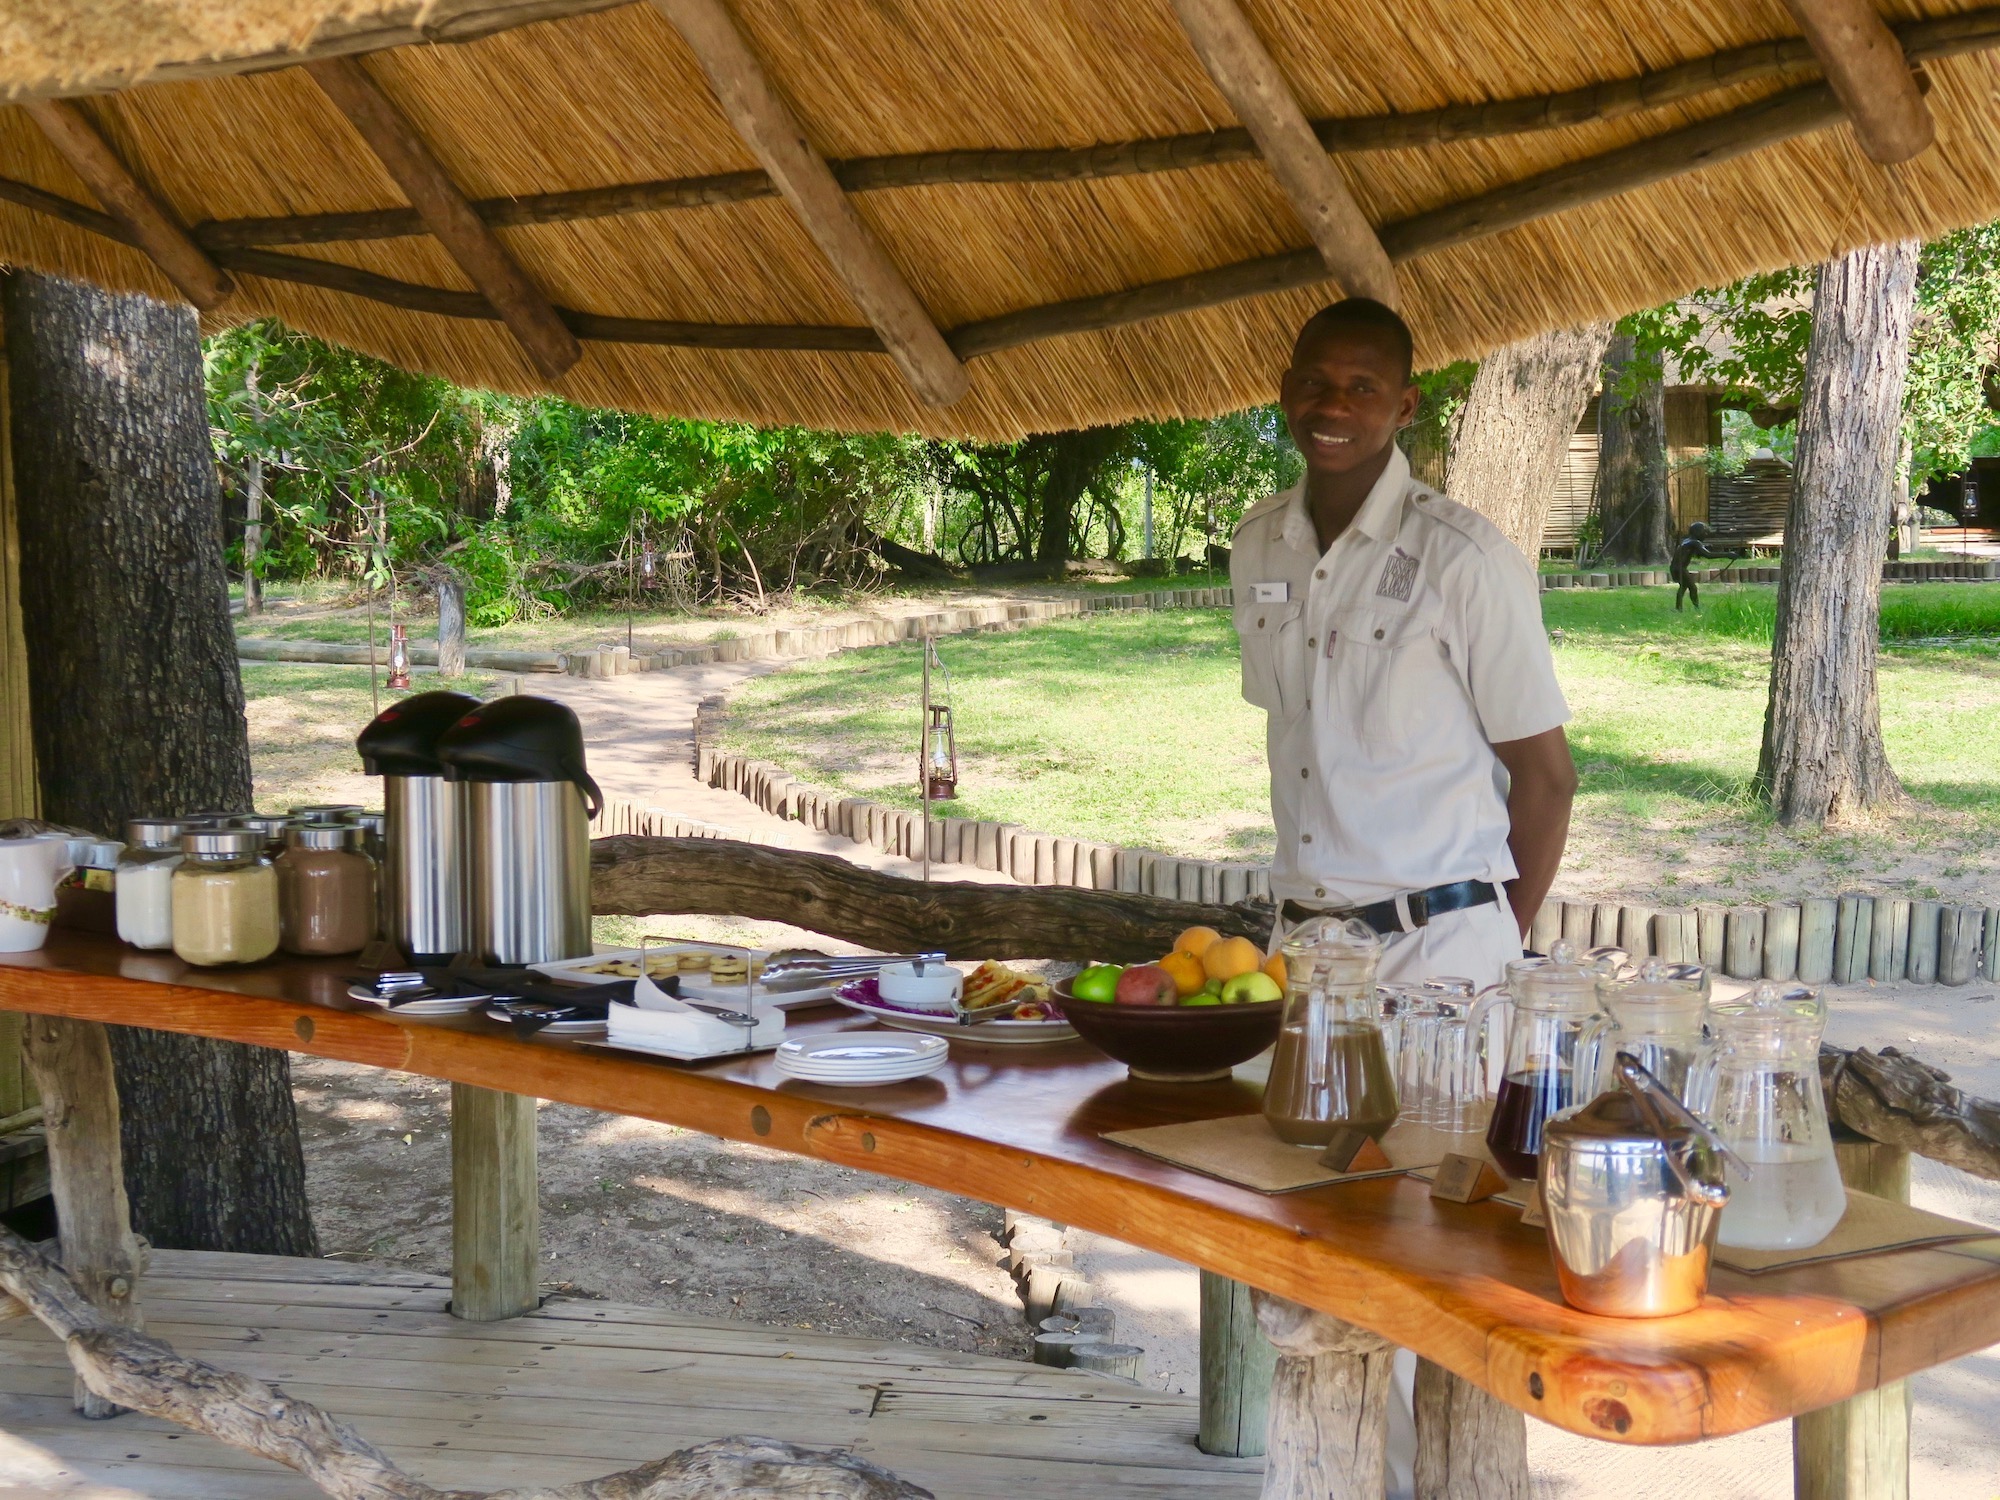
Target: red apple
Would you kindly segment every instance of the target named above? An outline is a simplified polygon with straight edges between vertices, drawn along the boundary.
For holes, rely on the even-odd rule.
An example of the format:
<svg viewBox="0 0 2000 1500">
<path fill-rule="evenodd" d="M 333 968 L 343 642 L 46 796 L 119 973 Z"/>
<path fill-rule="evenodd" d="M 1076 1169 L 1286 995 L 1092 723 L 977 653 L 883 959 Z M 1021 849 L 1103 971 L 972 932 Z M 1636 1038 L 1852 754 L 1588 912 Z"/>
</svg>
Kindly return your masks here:
<svg viewBox="0 0 2000 1500">
<path fill-rule="evenodd" d="M 1128 967 L 1118 980 L 1114 998 L 1116 1004 L 1138 1006 L 1171 1006 L 1177 1003 L 1178 987 L 1170 974 L 1158 965 L 1148 964 Z"/>
</svg>

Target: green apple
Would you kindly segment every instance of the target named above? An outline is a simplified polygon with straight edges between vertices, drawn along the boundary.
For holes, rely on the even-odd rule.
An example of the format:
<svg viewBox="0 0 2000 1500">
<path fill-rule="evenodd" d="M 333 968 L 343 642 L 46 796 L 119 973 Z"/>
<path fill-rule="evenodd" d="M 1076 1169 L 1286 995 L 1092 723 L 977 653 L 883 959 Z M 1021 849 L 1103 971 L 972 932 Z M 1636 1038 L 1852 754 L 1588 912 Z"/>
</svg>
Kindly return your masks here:
<svg viewBox="0 0 2000 1500">
<path fill-rule="evenodd" d="M 1208 1006 L 1216 1006 L 1224 1003 L 1223 997 L 1206 989 L 1185 997 L 1179 1002 L 1182 1007 Z"/>
<path fill-rule="evenodd" d="M 1260 969 L 1231 979 L 1222 986 L 1222 1002 L 1229 1004 L 1263 1003 L 1282 999 L 1282 991 L 1274 980 Z"/>
<path fill-rule="evenodd" d="M 1120 976 L 1124 971 L 1122 966 L 1110 965 L 1096 965 L 1082 971 L 1071 981 L 1071 992 L 1077 999 L 1101 1003 L 1113 1002 Z"/>
<path fill-rule="evenodd" d="M 1220 997 L 1224 992 L 1224 981 L 1210 977 L 1204 986 L 1203 993 Z"/>
</svg>

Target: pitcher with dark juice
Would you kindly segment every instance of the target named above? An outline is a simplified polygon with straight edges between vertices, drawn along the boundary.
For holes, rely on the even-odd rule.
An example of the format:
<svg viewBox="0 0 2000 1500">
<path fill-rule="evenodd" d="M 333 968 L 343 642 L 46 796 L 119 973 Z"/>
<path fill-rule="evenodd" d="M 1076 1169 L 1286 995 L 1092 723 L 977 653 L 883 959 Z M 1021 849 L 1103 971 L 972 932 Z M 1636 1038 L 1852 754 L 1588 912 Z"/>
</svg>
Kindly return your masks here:
<svg viewBox="0 0 2000 1500">
<path fill-rule="evenodd" d="M 1356 1126 L 1379 1138 L 1397 1117 L 1397 1091 L 1376 1003 L 1375 974 L 1382 944 L 1373 929 L 1357 921 L 1318 917 L 1295 930 L 1282 946 L 1288 980 L 1286 1010 L 1267 1084 L 1263 1111 L 1275 1134 L 1290 1144 L 1322 1147 L 1343 1127 Z"/>
<path fill-rule="evenodd" d="M 1589 1100 L 1579 1096 L 1575 1067 L 1579 1040 L 1601 1012 L 1599 984 L 1613 969 L 1607 961 L 1576 953 L 1567 942 L 1556 942 L 1547 958 L 1525 958 L 1508 963 L 1506 981 L 1483 997 L 1468 1025 L 1477 1033 L 1489 1006 L 1511 1004 L 1504 1066 L 1485 1140 L 1496 1163 L 1511 1177 L 1528 1182 L 1536 1179 L 1545 1123 L 1558 1112 Z"/>
</svg>

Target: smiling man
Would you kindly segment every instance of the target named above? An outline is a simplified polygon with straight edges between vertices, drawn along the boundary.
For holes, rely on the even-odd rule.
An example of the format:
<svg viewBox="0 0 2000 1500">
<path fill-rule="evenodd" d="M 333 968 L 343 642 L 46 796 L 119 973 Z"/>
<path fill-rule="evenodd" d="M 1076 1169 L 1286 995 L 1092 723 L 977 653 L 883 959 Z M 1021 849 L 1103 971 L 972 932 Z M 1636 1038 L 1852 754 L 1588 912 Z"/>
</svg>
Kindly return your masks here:
<svg viewBox="0 0 2000 1500">
<path fill-rule="evenodd" d="M 1279 397 L 1289 430 L 1307 464 L 1304 483 L 1254 506 L 1236 531 L 1231 566 L 1245 698 L 1265 710 L 1277 849 L 1271 879 L 1282 930 L 1322 911 L 1356 914 L 1385 937 L 1381 979 L 1398 983 L 1451 974 L 1484 985 L 1498 980 L 1552 883 L 1564 850 L 1576 777 L 1562 726 L 1570 716 L 1554 673 L 1532 568 L 1488 520 L 1415 482 L 1395 436 L 1417 413 L 1410 332 L 1395 312 L 1372 299 L 1350 298 L 1323 309 L 1299 333 Z"/>
</svg>

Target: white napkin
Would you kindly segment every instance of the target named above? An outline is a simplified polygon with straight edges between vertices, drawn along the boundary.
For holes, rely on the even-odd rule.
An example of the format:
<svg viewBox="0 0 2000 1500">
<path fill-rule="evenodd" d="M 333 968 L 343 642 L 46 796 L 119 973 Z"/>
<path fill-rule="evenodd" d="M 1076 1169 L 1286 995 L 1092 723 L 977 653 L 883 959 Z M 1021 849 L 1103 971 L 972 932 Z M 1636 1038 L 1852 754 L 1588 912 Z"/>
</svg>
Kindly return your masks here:
<svg viewBox="0 0 2000 1500">
<path fill-rule="evenodd" d="M 776 1045 L 784 1037 L 785 1015 L 780 1010 L 751 1011 L 757 1023 L 754 1029 L 744 1028 L 694 1008 L 663 991 L 650 977 L 640 977 L 634 984 L 633 1005 L 612 1004 L 608 1009 L 608 1041 L 627 1041 L 636 1046 L 694 1056 L 710 1056 Z"/>
</svg>

